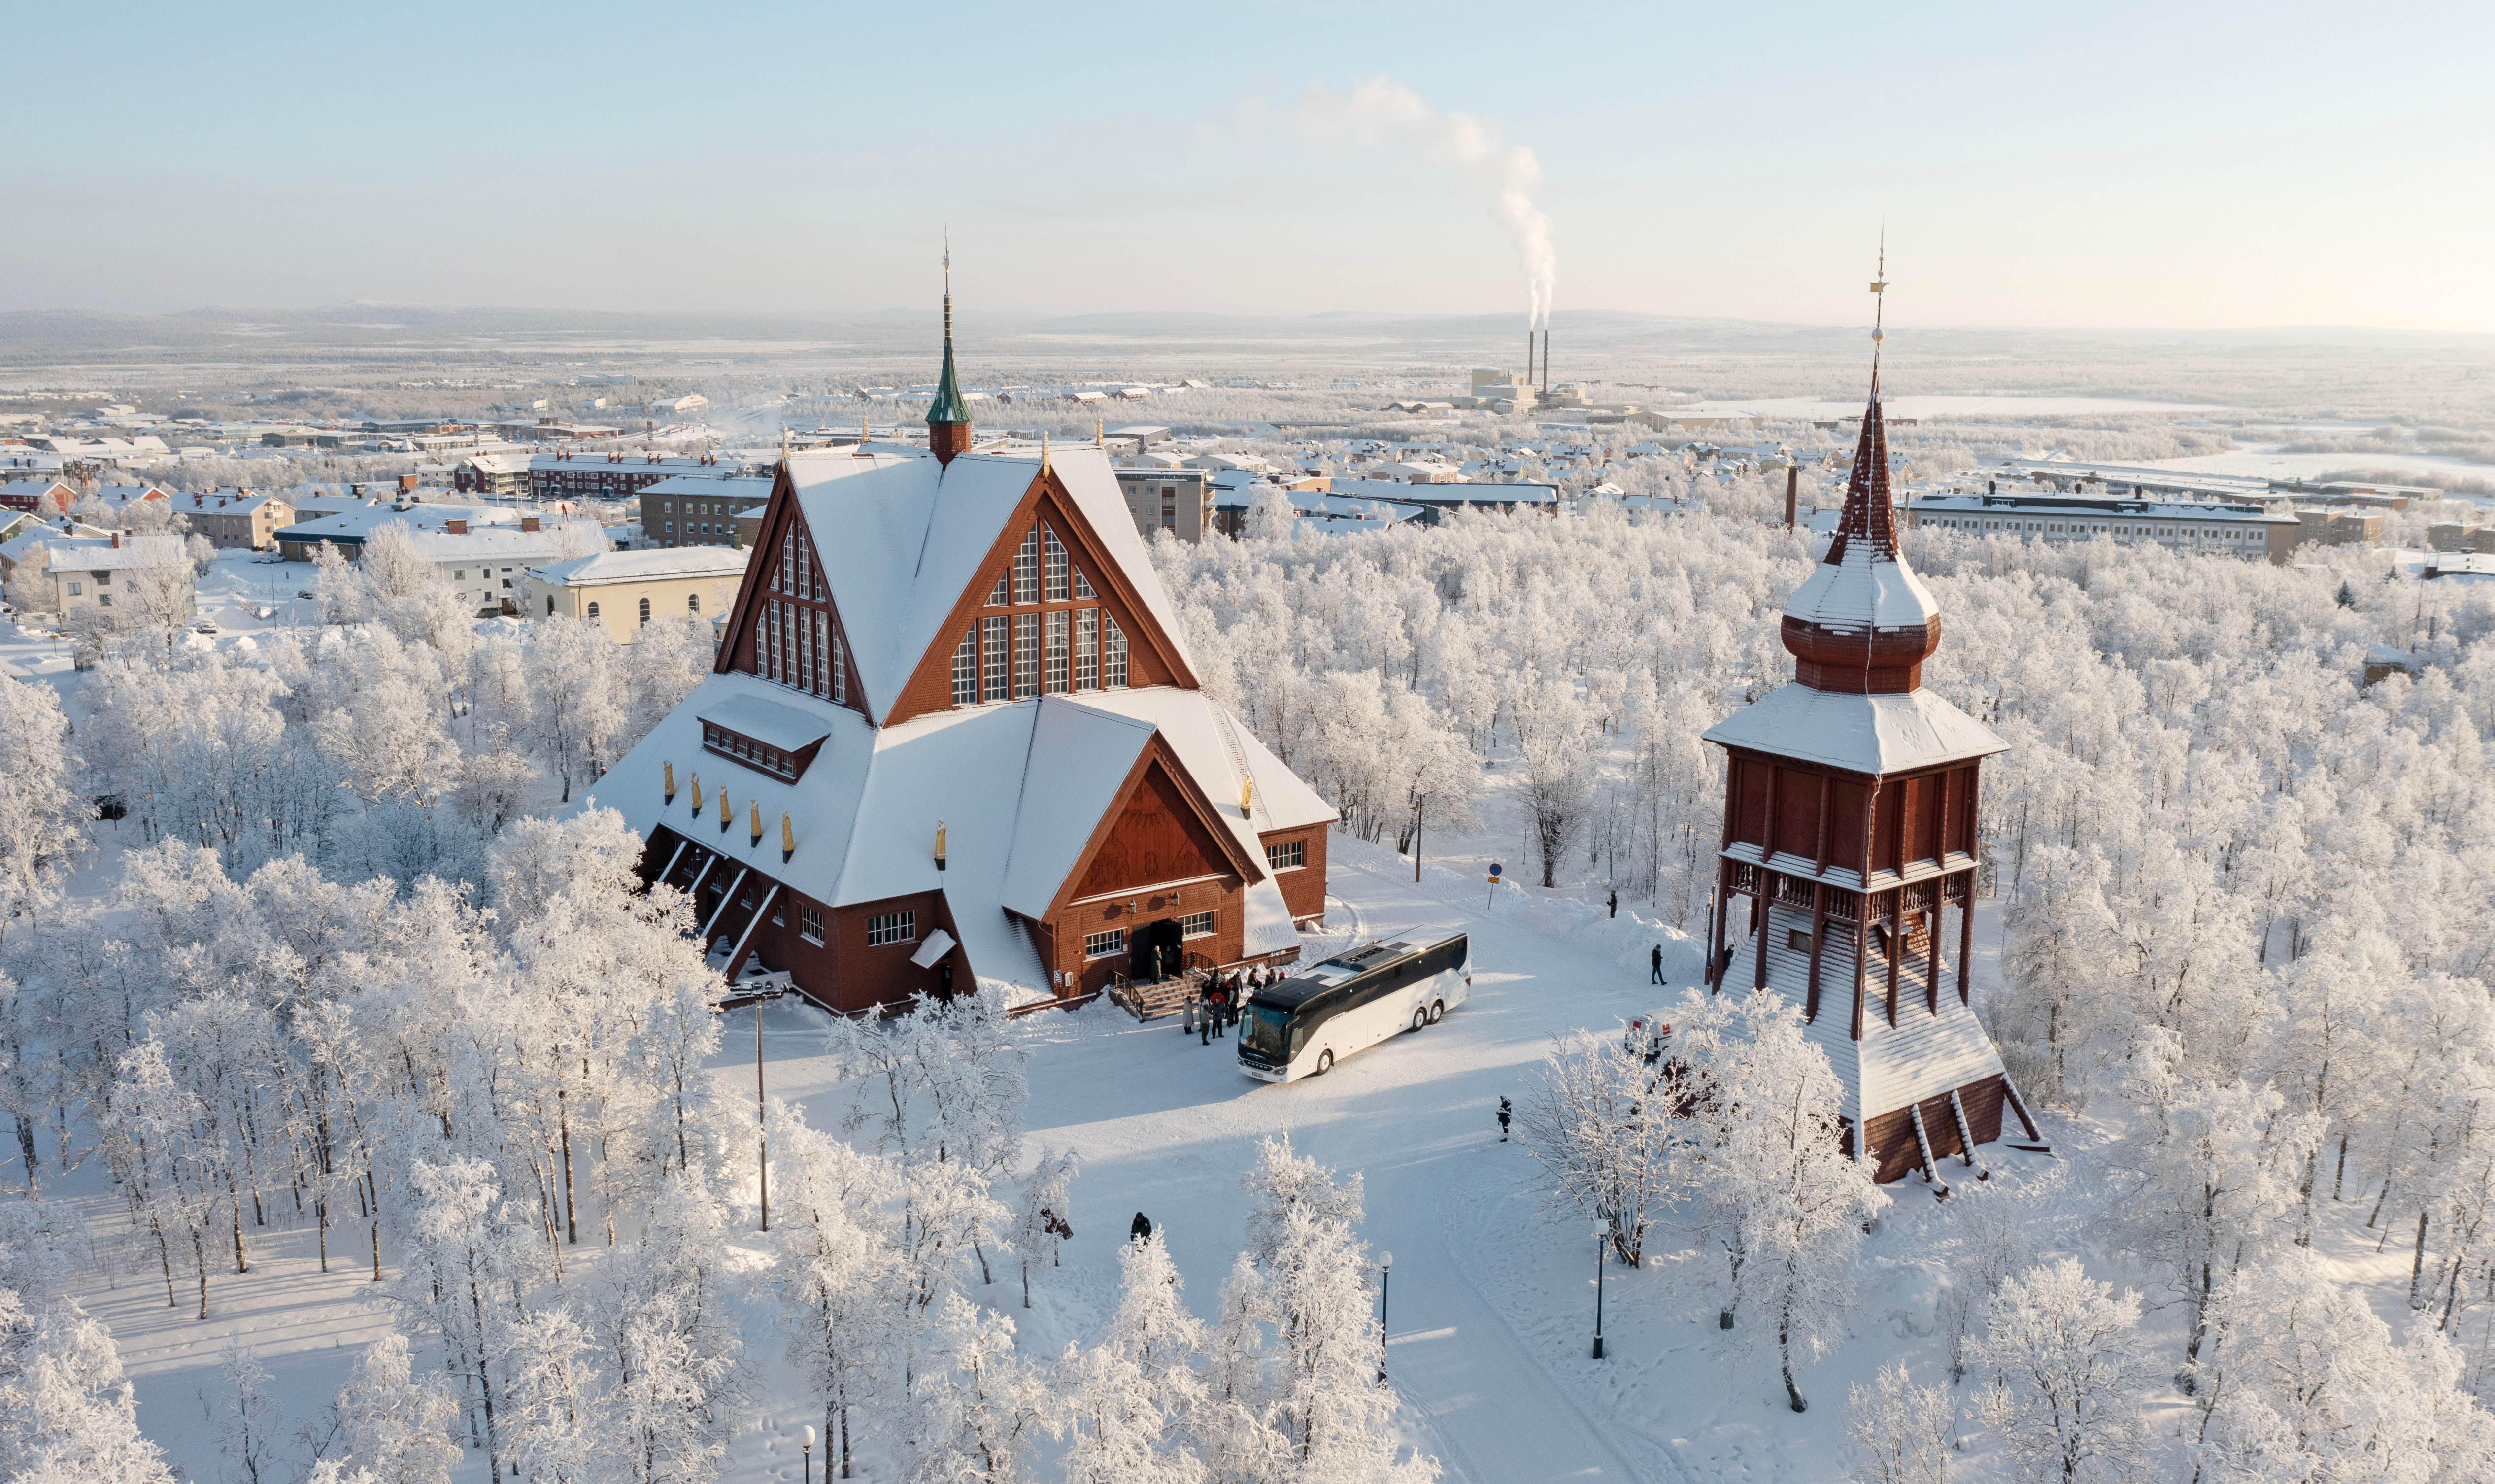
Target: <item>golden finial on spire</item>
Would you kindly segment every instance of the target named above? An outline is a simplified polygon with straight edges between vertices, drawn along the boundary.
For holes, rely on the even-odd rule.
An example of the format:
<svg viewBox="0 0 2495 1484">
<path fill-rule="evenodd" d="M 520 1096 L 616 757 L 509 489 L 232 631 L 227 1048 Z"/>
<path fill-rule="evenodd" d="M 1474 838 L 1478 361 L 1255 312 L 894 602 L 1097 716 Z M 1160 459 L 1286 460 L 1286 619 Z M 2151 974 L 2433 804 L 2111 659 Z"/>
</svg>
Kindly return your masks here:
<svg viewBox="0 0 2495 1484">
<path fill-rule="evenodd" d="M 1880 233 L 1878 267 L 1875 279 L 1869 286 L 1869 290 L 1875 296 L 1875 326 L 1873 336 L 1875 347 L 1886 338 L 1883 327 L 1885 305 L 1885 290 L 1888 286 L 1885 271 L 1885 221 Z"/>
</svg>

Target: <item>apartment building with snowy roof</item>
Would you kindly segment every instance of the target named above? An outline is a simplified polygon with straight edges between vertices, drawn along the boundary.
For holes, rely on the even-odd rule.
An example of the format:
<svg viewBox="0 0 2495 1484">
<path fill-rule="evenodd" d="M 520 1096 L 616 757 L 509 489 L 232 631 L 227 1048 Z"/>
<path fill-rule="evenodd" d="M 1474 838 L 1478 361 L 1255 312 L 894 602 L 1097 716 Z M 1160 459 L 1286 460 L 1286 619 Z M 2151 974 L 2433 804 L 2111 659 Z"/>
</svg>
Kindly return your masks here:
<svg viewBox="0 0 2495 1484">
<path fill-rule="evenodd" d="M 730 979 L 755 961 L 823 1005 L 851 1012 L 993 977 L 1072 998 L 1129 980 L 1297 956 L 1296 923 L 1324 913 L 1327 828 L 1337 814 L 1202 690 L 1192 656 L 1102 448 L 972 453 L 970 415 L 954 373 L 948 293 L 943 368 L 923 450 L 887 444 L 793 453 L 781 460 L 714 673 L 599 781 L 590 799 L 620 811 L 647 842 L 643 875 L 689 893 L 714 968 Z"/>
<path fill-rule="evenodd" d="M 1902 511 L 1906 528 L 1948 530 L 1978 536 L 1999 534 L 2053 544 L 2098 540 L 2286 564 L 2305 535 L 2296 516 L 2259 503 L 2235 501 L 2132 499 L 2107 495 L 2072 495 L 2013 491 L 2001 493 L 1940 493 L 1914 496 Z"/>
</svg>

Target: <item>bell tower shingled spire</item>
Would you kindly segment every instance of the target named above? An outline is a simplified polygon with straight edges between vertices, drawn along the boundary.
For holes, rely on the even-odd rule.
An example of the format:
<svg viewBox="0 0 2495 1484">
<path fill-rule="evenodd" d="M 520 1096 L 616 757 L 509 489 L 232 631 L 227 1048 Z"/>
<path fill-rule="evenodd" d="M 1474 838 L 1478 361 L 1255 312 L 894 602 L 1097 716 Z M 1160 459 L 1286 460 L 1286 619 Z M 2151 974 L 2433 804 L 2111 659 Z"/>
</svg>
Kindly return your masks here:
<svg viewBox="0 0 2495 1484">
<path fill-rule="evenodd" d="M 953 342 L 952 308 L 949 282 L 949 238 L 944 251 L 943 339 L 942 365 L 938 388 L 926 417 L 929 430 L 930 448 L 939 461 L 948 464 L 953 457 L 970 448 L 971 418 L 958 386 Z"/>
<path fill-rule="evenodd" d="M 1869 286 L 1883 309 L 1876 315 L 1870 389 L 1838 523 L 1822 563 L 1785 606 L 1782 640 L 1797 662 L 1796 681 L 1813 690 L 1869 695 L 1912 693 L 1920 686 L 1920 666 L 1940 645 L 1940 620 L 1936 603 L 1905 561 L 1897 542 L 1878 377 L 1887 284 L 1883 252 L 1881 275 Z"/>
</svg>

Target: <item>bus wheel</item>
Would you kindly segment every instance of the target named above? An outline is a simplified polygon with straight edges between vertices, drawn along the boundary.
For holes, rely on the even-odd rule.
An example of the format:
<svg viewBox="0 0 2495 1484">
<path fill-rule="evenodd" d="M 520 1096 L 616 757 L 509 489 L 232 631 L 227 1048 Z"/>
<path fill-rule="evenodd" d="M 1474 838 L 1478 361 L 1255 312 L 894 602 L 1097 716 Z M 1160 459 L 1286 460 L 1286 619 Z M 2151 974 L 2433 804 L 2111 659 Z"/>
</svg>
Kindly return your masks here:
<svg viewBox="0 0 2495 1484">
<path fill-rule="evenodd" d="M 1430 1023 L 1431 1019 L 1429 1011 L 1426 1007 L 1416 1007 L 1411 1023 L 1410 1030 L 1417 1033 Z"/>
<path fill-rule="evenodd" d="M 1444 1012 L 1444 1006 L 1443 1002 L 1433 1002 L 1428 1009 L 1427 1016 L 1429 1023 L 1433 1024 L 1438 1023 Z"/>
<path fill-rule="evenodd" d="M 1322 1075 L 1331 1070 L 1335 1060 L 1331 1049 L 1321 1052 L 1315 1067 L 1315 1075 Z"/>
</svg>

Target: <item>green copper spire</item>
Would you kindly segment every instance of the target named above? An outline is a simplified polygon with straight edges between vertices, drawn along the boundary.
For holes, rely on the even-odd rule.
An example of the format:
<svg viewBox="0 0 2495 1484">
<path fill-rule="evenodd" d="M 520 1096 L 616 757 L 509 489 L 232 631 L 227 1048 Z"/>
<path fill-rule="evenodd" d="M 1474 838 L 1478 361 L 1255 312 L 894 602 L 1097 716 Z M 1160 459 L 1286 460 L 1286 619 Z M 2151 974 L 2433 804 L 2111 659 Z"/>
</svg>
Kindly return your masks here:
<svg viewBox="0 0 2495 1484">
<path fill-rule="evenodd" d="M 951 301 L 949 288 L 949 242 L 943 260 L 945 282 L 943 301 L 943 360 L 939 383 L 926 419 L 931 427 L 941 424 L 970 425 L 971 418 L 958 385 L 954 356 Z"/>
</svg>

